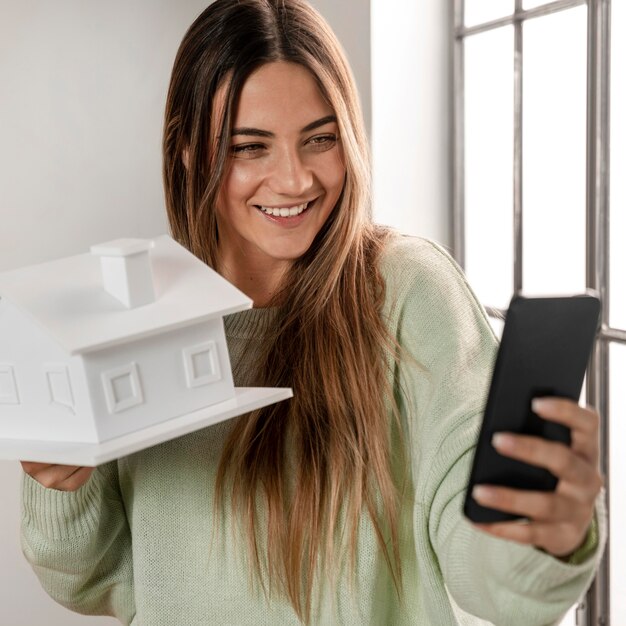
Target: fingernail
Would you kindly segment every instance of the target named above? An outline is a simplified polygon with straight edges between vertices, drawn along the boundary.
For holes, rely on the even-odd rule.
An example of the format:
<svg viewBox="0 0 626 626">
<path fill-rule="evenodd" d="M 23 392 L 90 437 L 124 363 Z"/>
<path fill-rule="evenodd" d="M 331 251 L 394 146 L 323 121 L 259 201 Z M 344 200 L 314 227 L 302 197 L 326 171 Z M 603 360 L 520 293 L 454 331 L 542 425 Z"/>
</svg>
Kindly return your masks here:
<svg viewBox="0 0 626 626">
<path fill-rule="evenodd" d="M 493 493 L 492 489 L 488 487 L 481 485 L 476 485 L 472 491 L 472 495 L 475 500 L 482 501 L 489 501 Z"/>
<path fill-rule="evenodd" d="M 514 446 L 514 442 L 513 437 L 507 434 L 501 433 L 495 433 L 492 437 L 491 444 L 497 449 L 508 449 Z"/>
<path fill-rule="evenodd" d="M 549 410 L 551 405 L 551 401 L 545 398 L 534 398 L 531 403 L 532 410 L 536 412 L 540 412 L 544 411 Z"/>
</svg>

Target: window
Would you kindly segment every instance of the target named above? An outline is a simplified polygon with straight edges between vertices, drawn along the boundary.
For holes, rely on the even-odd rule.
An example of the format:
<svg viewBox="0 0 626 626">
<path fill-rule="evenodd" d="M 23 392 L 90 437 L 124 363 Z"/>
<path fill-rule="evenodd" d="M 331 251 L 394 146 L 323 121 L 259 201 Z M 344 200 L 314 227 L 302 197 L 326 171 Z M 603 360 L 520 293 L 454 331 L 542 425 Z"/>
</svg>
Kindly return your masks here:
<svg viewBox="0 0 626 626">
<path fill-rule="evenodd" d="M 626 440 L 626 389 L 620 383 L 626 376 L 626 182 L 626 124 L 621 113 L 626 106 L 626 79 L 620 64 L 626 56 L 626 3 L 604 0 L 455 0 L 455 162 L 454 253 L 497 326 L 497 314 L 504 313 L 512 295 L 523 289 L 526 293 L 572 293 L 591 288 L 599 293 L 603 304 L 602 327 L 586 382 L 585 395 L 602 415 L 602 468 L 605 475 L 611 528 L 626 528 L 626 495 L 610 487 L 626 480 L 626 464 L 620 443 Z M 565 618 L 564 624 L 588 624 L 626 624 L 626 567 L 619 555 L 626 553 L 626 536 L 610 535 L 605 559 L 587 600 Z"/>
<path fill-rule="evenodd" d="M 143 403 L 143 394 L 137 364 L 133 362 L 131 363 L 102 373 L 102 379 L 104 391 L 108 409 L 111 414 L 118 413 Z"/>
<path fill-rule="evenodd" d="M 14 369 L 12 365 L 0 364 L 0 404 L 19 404 L 20 402 L 16 383 Z"/>
<path fill-rule="evenodd" d="M 74 414 L 74 402 L 70 377 L 68 369 L 65 365 L 61 364 L 48 363 L 43 366 L 48 390 L 49 402 L 53 405 L 64 409 Z"/>
<path fill-rule="evenodd" d="M 221 373 L 216 342 L 214 341 L 209 341 L 183 349 L 183 358 L 187 387 L 190 388 L 202 386 L 215 382 L 221 379 Z"/>
</svg>

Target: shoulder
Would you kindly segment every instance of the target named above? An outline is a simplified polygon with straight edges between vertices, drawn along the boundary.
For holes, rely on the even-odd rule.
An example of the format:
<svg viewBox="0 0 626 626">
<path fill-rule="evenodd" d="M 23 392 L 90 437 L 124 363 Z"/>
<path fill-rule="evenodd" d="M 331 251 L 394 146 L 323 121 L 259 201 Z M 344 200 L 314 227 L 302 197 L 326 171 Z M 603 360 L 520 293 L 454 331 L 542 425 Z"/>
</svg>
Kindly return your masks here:
<svg viewBox="0 0 626 626">
<path fill-rule="evenodd" d="M 395 264 L 400 264 L 418 260 L 424 260 L 430 258 L 451 258 L 449 253 L 442 246 L 427 238 L 403 234 L 399 232 L 392 232 L 387 239 L 382 258 L 384 263 Z"/>
<path fill-rule="evenodd" d="M 462 270 L 447 251 L 440 245 L 426 238 L 394 234 L 389 239 L 380 260 L 380 268 L 385 282 L 387 318 L 392 332 L 402 342 L 420 338 L 439 349 L 450 348 L 464 342 L 470 337 L 482 336 L 482 341 L 493 344 L 495 339 L 485 311 L 468 282 Z"/>
<path fill-rule="evenodd" d="M 440 300 L 444 302 L 454 300 L 454 296 L 463 300 L 469 300 L 480 309 L 478 301 L 467 280 L 463 271 L 445 248 L 431 240 L 424 238 L 393 233 L 387 242 L 380 260 L 380 267 L 389 295 L 404 299 L 418 295 L 422 298 Z"/>
<path fill-rule="evenodd" d="M 380 267 L 386 281 L 403 277 L 405 283 L 417 280 L 427 283 L 434 281 L 436 285 L 444 287 L 447 281 L 467 283 L 464 273 L 448 251 L 441 245 L 427 238 L 393 233 L 386 243 L 381 259 Z"/>
</svg>

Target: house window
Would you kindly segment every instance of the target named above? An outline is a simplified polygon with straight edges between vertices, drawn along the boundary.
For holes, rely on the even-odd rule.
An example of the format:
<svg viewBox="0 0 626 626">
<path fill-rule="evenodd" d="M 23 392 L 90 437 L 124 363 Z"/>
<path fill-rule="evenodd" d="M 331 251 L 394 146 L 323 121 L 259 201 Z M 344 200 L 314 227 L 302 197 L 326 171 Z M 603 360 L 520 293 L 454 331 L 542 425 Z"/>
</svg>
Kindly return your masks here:
<svg viewBox="0 0 626 626">
<path fill-rule="evenodd" d="M 206 385 L 221 379 L 221 372 L 216 342 L 214 341 L 210 341 L 183 349 L 183 358 L 187 387 L 192 388 Z"/>
<path fill-rule="evenodd" d="M 621 113 L 626 105 L 626 81 L 620 59 L 626 58 L 626 2 L 607 0 L 455 0 L 455 83 L 454 254 L 499 330 L 498 316 L 504 316 L 511 296 L 523 290 L 528 293 L 597 291 L 603 303 L 602 323 L 586 383 L 586 399 L 602 414 L 601 453 L 612 529 L 626 525 L 626 494 L 610 485 L 620 485 L 626 477 L 626 461 L 621 449 L 626 433 L 626 390 L 621 382 L 626 374 L 626 178 L 623 173 L 626 162 L 626 124 Z M 626 538 L 612 533 L 598 576 L 585 601 L 562 624 L 626 624 L 626 565 L 621 557 L 626 549 Z"/>
<path fill-rule="evenodd" d="M 143 403 L 143 394 L 137 364 L 133 362 L 127 365 L 103 372 L 102 375 L 103 386 L 108 409 L 111 414 L 118 413 Z"/>
<path fill-rule="evenodd" d="M 44 364 L 44 369 L 48 390 L 50 403 L 68 410 L 74 414 L 74 402 L 70 378 L 68 370 L 66 366 L 58 364 Z"/>
<path fill-rule="evenodd" d="M 13 366 L 4 364 L 0 364 L 0 404 L 20 404 L 17 386 Z"/>
</svg>

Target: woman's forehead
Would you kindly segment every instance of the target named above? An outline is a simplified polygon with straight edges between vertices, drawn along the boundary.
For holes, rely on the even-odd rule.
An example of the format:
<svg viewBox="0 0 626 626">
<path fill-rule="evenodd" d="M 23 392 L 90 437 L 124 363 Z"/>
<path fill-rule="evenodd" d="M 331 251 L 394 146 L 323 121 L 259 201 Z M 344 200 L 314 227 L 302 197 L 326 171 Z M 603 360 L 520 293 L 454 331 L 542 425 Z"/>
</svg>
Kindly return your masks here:
<svg viewBox="0 0 626 626">
<path fill-rule="evenodd" d="M 297 129 L 303 128 L 312 121 L 333 114 L 333 110 L 322 94 L 312 73 L 303 66 L 291 62 L 279 61 L 265 64 L 253 72 L 246 80 L 241 90 L 234 116 L 234 127 L 244 126 L 270 130 L 278 130 L 282 128 Z"/>
</svg>

